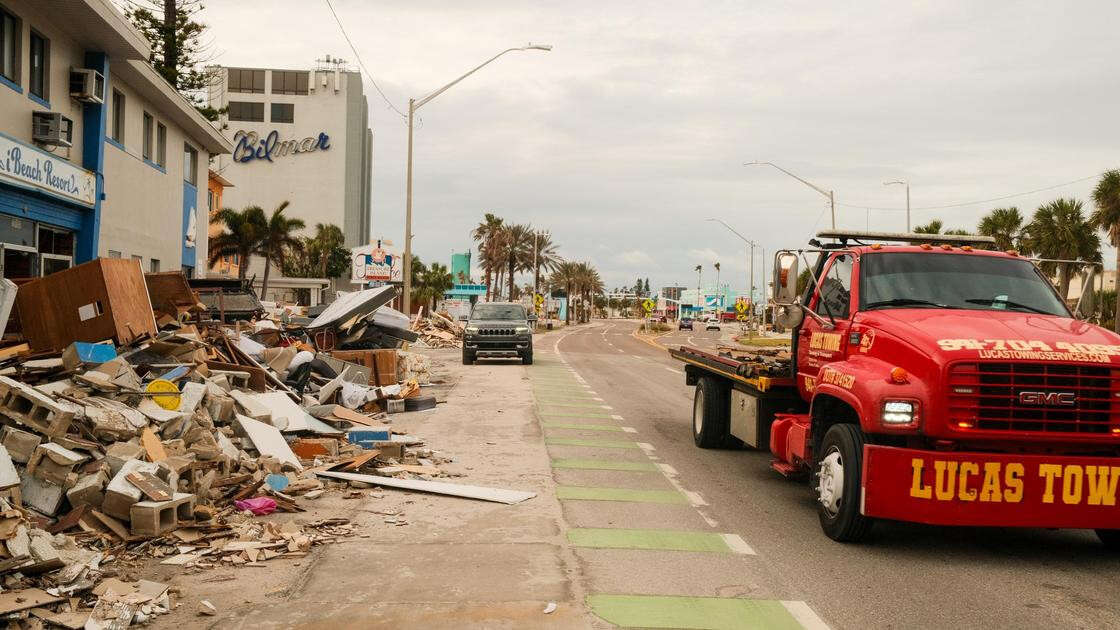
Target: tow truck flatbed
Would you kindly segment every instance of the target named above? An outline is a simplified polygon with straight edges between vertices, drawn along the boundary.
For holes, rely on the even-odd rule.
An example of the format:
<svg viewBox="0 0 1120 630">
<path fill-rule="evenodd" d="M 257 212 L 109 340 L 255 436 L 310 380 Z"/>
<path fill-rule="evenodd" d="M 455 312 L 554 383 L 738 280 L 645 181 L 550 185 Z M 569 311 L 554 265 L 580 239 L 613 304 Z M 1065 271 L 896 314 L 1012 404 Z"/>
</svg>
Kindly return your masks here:
<svg viewBox="0 0 1120 630">
<path fill-rule="evenodd" d="M 755 374 L 754 369 L 750 363 L 706 352 L 690 346 L 681 346 L 676 349 L 670 348 L 669 352 L 672 357 L 685 363 L 705 371 L 714 372 L 725 378 L 748 386 L 759 392 L 763 393 L 780 388 L 793 388 L 795 381 L 791 376 L 776 376 Z"/>
</svg>

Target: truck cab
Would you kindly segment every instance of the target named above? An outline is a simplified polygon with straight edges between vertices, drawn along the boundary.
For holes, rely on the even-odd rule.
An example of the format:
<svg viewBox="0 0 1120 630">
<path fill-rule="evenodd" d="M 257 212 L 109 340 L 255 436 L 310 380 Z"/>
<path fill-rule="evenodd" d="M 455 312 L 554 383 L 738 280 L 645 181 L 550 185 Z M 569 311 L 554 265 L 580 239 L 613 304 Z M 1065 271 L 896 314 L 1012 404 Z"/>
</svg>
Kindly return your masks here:
<svg viewBox="0 0 1120 630">
<path fill-rule="evenodd" d="M 697 388 L 728 389 L 725 435 L 718 437 L 760 447 L 763 432 L 775 457 L 773 468 L 786 476 L 807 476 L 816 495 L 821 525 L 827 535 L 842 542 L 862 539 L 877 518 L 937 524 L 1093 528 L 1108 546 L 1119 546 L 1120 512 L 1116 505 L 1120 470 L 1120 336 L 1076 317 L 1038 266 L 1015 253 L 983 250 L 983 237 L 821 233 L 840 241 L 813 250 L 781 251 L 775 258 L 774 295 L 776 322 L 792 330 L 790 366 L 784 379 L 772 378 L 766 391 L 732 382 L 719 383 L 704 367 L 692 366 Z M 757 394 L 756 417 L 745 439 L 735 433 L 736 398 Z M 797 269 L 804 260 L 812 279 L 800 294 L 796 289 Z"/>
</svg>

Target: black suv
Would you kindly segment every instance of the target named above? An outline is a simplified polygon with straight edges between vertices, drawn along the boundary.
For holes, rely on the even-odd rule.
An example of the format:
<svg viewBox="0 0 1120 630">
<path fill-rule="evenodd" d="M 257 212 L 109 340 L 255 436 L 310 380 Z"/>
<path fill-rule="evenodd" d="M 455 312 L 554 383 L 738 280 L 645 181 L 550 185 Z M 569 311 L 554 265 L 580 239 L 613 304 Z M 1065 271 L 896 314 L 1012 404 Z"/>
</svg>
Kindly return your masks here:
<svg viewBox="0 0 1120 630">
<path fill-rule="evenodd" d="M 468 365 L 473 363 L 478 357 L 506 357 L 519 356 L 524 364 L 533 364 L 532 326 L 537 317 L 527 314 L 524 306 L 514 303 L 498 303 L 490 302 L 476 304 L 466 325 L 463 344 L 463 363 Z"/>
</svg>

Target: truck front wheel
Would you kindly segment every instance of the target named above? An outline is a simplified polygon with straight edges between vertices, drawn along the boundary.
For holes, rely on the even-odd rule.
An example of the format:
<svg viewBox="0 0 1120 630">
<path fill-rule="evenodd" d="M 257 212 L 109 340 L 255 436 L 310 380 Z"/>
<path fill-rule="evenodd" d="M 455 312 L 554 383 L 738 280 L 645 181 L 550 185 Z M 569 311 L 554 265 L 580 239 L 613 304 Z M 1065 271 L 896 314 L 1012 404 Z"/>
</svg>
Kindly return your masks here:
<svg viewBox="0 0 1120 630">
<path fill-rule="evenodd" d="M 701 377 L 695 387 L 692 429 L 695 444 L 701 448 L 719 448 L 726 445 L 729 435 L 730 392 L 726 384 L 712 377 Z"/>
<path fill-rule="evenodd" d="M 841 542 L 859 542 L 868 532 L 874 520 L 860 514 L 861 475 L 864 440 L 862 432 L 858 425 L 844 423 L 831 426 L 824 436 L 815 473 L 819 520 L 824 533 L 834 540 Z"/>
<path fill-rule="evenodd" d="M 1104 546 L 1111 551 L 1120 551 L 1120 530 L 1110 529 L 1096 529 L 1096 534 Z"/>
</svg>

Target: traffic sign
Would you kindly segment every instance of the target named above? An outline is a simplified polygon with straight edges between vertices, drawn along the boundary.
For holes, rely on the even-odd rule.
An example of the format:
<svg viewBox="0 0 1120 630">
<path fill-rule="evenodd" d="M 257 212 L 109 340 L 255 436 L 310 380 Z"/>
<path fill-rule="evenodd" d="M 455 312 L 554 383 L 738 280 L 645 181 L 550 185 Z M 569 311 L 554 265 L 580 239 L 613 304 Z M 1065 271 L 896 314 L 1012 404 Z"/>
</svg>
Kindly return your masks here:
<svg viewBox="0 0 1120 630">
<path fill-rule="evenodd" d="M 656 303 L 651 299 L 647 298 L 647 299 L 643 301 L 642 306 L 644 310 L 645 310 L 647 314 L 653 311 L 656 305 Z"/>
<path fill-rule="evenodd" d="M 544 296 L 538 293 L 534 295 L 534 304 L 538 306 L 538 307 L 544 303 Z"/>
<path fill-rule="evenodd" d="M 747 302 L 741 300 L 737 301 L 735 307 L 737 312 L 741 314 L 746 312 L 748 308 Z"/>
<path fill-rule="evenodd" d="M 747 315 L 743 313 L 739 313 L 736 318 L 740 321 L 745 321 L 749 320 Z"/>
</svg>

